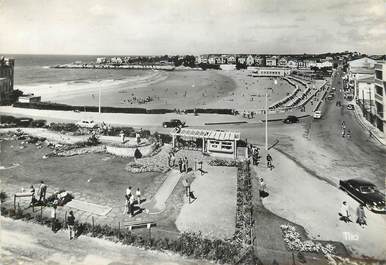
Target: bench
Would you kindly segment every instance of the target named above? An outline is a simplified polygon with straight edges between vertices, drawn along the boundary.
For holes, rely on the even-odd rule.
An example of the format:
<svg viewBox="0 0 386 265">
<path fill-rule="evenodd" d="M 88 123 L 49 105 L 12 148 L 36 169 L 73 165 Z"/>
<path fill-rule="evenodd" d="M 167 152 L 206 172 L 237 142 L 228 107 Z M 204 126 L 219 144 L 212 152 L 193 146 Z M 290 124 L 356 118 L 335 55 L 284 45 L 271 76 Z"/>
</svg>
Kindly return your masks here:
<svg viewBox="0 0 386 265">
<path fill-rule="evenodd" d="M 152 226 L 156 226 L 156 223 L 151 221 L 145 222 L 147 221 L 144 221 L 140 222 L 126 222 L 125 221 L 124 226 L 129 228 L 130 232 L 133 228 L 143 228 L 145 227 L 150 230 Z"/>
</svg>

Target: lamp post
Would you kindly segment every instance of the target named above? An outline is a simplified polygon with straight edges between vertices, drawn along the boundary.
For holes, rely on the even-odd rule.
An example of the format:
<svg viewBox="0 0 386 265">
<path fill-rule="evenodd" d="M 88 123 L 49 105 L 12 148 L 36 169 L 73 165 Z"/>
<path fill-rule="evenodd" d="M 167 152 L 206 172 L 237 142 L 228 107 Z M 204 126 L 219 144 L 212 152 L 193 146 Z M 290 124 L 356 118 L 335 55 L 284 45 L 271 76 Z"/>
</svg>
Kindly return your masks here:
<svg viewBox="0 0 386 265">
<path fill-rule="evenodd" d="M 101 113 L 101 88 L 99 85 L 99 99 L 98 110 L 100 116 Z"/>
</svg>

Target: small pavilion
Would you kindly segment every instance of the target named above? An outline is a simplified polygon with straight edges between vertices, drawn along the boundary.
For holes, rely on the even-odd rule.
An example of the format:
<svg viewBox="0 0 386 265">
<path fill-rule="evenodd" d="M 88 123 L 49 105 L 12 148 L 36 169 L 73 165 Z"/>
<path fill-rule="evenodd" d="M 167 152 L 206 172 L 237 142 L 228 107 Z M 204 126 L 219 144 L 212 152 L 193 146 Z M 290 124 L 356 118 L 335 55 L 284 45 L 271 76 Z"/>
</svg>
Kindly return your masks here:
<svg viewBox="0 0 386 265">
<path fill-rule="evenodd" d="M 174 128 L 170 133 L 172 137 L 172 141 L 173 147 L 176 147 L 176 142 L 178 138 L 182 138 L 193 139 L 197 141 L 197 139 L 202 141 L 201 143 L 202 152 L 215 156 L 231 158 L 237 159 L 237 143 L 240 139 L 240 134 L 239 132 L 219 130 L 206 130 L 202 129 L 182 128 Z"/>
</svg>

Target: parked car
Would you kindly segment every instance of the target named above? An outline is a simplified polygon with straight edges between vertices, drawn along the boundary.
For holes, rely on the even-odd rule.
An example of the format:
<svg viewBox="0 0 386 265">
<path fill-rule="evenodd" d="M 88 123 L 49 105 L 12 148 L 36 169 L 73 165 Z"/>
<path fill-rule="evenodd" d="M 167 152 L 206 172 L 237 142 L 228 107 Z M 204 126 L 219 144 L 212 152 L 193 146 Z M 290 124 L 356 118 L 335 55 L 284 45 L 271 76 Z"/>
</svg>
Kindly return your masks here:
<svg viewBox="0 0 386 265">
<path fill-rule="evenodd" d="M 81 120 L 77 122 L 76 125 L 80 127 L 87 128 L 96 128 L 98 125 L 92 120 Z"/>
<path fill-rule="evenodd" d="M 313 118 L 316 119 L 321 119 L 322 115 L 322 112 L 320 111 L 315 111 L 313 115 Z"/>
<path fill-rule="evenodd" d="M 296 123 L 300 120 L 295 116 L 289 115 L 291 116 L 289 116 L 283 120 L 283 123 L 289 124 L 294 123 Z"/>
<path fill-rule="evenodd" d="M 348 110 L 354 110 L 354 105 L 352 104 L 348 104 L 347 107 Z"/>
<path fill-rule="evenodd" d="M 185 122 L 183 122 L 178 119 L 171 119 L 170 121 L 164 122 L 162 123 L 164 124 L 162 124 L 164 128 L 173 127 L 183 127 L 185 126 Z"/>
<path fill-rule="evenodd" d="M 351 179 L 339 182 L 340 188 L 353 198 L 359 202 L 363 204 L 370 210 L 374 212 L 385 212 L 385 195 L 380 192 L 374 184 L 368 181 L 360 179 Z"/>
<path fill-rule="evenodd" d="M 16 121 L 17 126 L 26 127 L 30 126 L 30 125 L 33 120 L 32 118 L 28 118 L 22 117 L 24 118 L 16 118 L 15 123 Z"/>
</svg>

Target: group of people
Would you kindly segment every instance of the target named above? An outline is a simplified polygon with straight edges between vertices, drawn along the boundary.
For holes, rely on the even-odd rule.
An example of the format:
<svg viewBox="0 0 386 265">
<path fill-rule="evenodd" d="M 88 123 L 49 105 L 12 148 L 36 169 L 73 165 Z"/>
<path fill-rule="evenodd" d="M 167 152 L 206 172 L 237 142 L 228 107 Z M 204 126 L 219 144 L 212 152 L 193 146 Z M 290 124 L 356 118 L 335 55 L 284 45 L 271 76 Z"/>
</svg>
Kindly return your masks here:
<svg viewBox="0 0 386 265">
<path fill-rule="evenodd" d="M 340 212 L 339 211 L 340 220 L 344 221 L 346 223 L 352 222 L 351 218 L 350 220 L 351 215 L 350 212 L 349 207 L 346 201 L 343 201 Z M 356 212 L 357 218 L 356 223 L 357 223 L 363 228 L 367 225 L 366 218 L 366 217 L 363 204 L 360 204 L 357 208 Z"/>
<path fill-rule="evenodd" d="M 139 188 L 135 191 L 135 195 L 134 193 L 131 186 L 130 185 L 128 189 L 126 189 L 125 200 L 125 212 L 130 215 L 128 216 L 130 217 L 134 216 L 134 212 L 135 208 L 134 203 L 135 205 L 135 202 L 140 209 L 141 201 L 141 192 Z"/>
<path fill-rule="evenodd" d="M 259 162 L 260 157 L 259 154 L 259 148 L 251 144 L 249 148 L 248 149 L 248 153 L 252 158 L 252 164 L 257 166 Z"/>
<path fill-rule="evenodd" d="M 45 203 L 46 201 L 47 185 L 43 182 L 45 181 L 41 181 L 39 188 L 37 192 L 36 191 L 33 185 L 30 186 L 31 200 L 30 205 L 32 206 L 37 202 L 41 203 Z M 37 199 L 36 195 L 37 195 L 39 199 Z"/>
<path fill-rule="evenodd" d="M 346 130 L 346 128 L 345 121 L 342 121 L 341 128 L 341 134 L 344 139 L 344 137 L 351 138 L 351 130 L 349 129 Z"/>
</svg>

